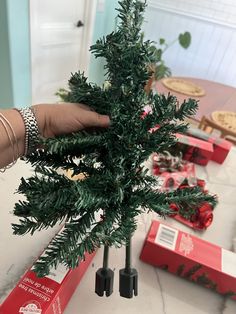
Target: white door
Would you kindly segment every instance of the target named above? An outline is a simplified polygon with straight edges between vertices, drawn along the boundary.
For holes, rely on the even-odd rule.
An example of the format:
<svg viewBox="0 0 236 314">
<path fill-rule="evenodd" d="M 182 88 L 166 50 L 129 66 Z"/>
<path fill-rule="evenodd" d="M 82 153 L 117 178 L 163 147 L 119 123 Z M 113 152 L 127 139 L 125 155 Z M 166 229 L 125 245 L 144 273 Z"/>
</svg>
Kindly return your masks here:
<svg viewBox="0 0 236 314">
<path fill-rule="evenodd" d="M 95 17 L 95 0 L 31 0 L 30 5 L 31 44 L 32 81 L 32 103 L 53 102 L 59 100 L 55 95 L 59 88 L 66 88 L 70 75 L 76 71 L 81 70 L 86 72 L 89 60 L 89 47 L 91 43 L 94 15 Z"/>
</svg>

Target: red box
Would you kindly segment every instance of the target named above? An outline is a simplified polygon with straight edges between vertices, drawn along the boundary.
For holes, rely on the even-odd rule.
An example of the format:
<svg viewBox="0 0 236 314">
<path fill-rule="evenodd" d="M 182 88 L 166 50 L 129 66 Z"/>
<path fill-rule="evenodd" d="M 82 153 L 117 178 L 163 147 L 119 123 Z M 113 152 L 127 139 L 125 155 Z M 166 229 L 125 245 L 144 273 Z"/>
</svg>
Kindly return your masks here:
<svg viewBox="0 0 236 314">
<path fill-rule="evenodd" d="M 153 175 L 158 176 L 158 189 L 160 189 L 163 191 L 169 191 L 177 189 L 183 182 L 183 181 L 187 180 L 189 186 L 193 186 L 197 185 L 197 181 L 195 169 L 195 165 L 192 163 L 185 161 L 181 161 L 178 166 L 178 169 L 174 169 L 174 166 L 169 172 L 169 170 L 164 170 L 166 165 L 166 168 L 168 169 L 168 164 L 165 165 L 164 162 L 162 163 L 164 168 L 161 168 L 161 167 L 156 159 L 158 158 L 158 154 L 154 153 L 152 157 L 152 167 L 151 165 L 152 173 Z"/>
<path fill-rule="evenodd" d="M 85 261 L 82 261 L 76 269 L 67 270 L 62 264 L 48 276 L 42 278 L 38 278 L 32 269 L 28 270 L 0 307 L 0 314 L 62 314 L 67 304 L 87 269 L 95 254 L 86 254 Z"/>
<path fill-rule="evenodd" d="M 175 152 L 177 150 L 183 153 L 183 159 L 187 160 L 194 163 L 205 166 L 212 157 L 213 153 L 213 144 L 193 137 L 177 133 L 176 136 L 178 140 L 177 144 L 174 148 Z"/>
<path fill-rule="evenodd" d="M 211 243 L 162 223 L 158 221 L 153 221 L 141 252 L 140 259 L 145 262 L 162 268 L 183 278 L 188 279 L 224 295 L 230 296 L 236 301 L 236 254 Z"/>
<path fill-rule="evenodd" d="M 199 129 L 189 128 L 188 130 L 188 134 L 193 137 L 198 138 L 213 144 L 213 153 L 211 159 L 212 160 L 218 163 L 222 164 L 226 158 L 232 146 L 232 143 L 222 138 L 217 137 L 207 133 Z"/>
</svg>

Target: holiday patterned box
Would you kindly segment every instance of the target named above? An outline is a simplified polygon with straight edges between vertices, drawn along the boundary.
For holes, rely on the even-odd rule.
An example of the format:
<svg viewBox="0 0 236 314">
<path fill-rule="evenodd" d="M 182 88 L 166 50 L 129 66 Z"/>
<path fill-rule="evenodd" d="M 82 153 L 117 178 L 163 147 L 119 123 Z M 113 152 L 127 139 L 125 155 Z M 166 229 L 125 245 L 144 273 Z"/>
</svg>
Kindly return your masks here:
<svg viewBox="0 0 236 314">
<path fill-rule="evenodd" d="M 176 209 L 176 214 L 173 214 L 172 218 L 189 227 L 196 230 L 202 231 L 206 230 L 209 226 L 211 226 L 213 219 L 213 207 L 207 202 L 197 208 L 196 209 L 196 213 L 189 219 L 187 219 L 182 216 L 178 214 L 178 207 L 174 204 L 172 204 L 171 209 L 175 211 Z"/>
<path fill-rule="evenodd" d="M 180 158 L 172 156 L 167 152 L 165 154 L 161 154 L 153 153 L 151 157 L 151 172 L 154 176 L 158 176 L 158 188 L 164 191 L 169 191 L 177 189 L 183 182 L 187 180 L 188 184 L 191 186 L 195 186 L 197 183 L 196 173 L 194 164 L 187 161 L 185 161 Z"/>
<path fill-rule="evenodd" d="M 188 134 L 193 137 L 198 138 L 213 144 L 213 153 L 211 159 L 212 160 L 218 163 L 222 164 L 226 158 L 232 146 L 232 143 L 222 138 L 217 137 L 207 133 L 199 129 L 191 128 L 188 129 Z"/>
<path fill-rule="evenodd" d="M 208 161 L 211 160 L 213 153 L 213 144 L 193 137 L 177 133 L 176 136 L 178 140 L 178 143 L 173 147 L 173 151 L 176 152 L 181 152 L 184 159 L 189 161 L 203 166 L 207 165 Z"/>
<path fill-rule="evenodd" d="M 52 271 L 48 277 L 38 278 L 31 268 L 25 274 L 0 307 L 0 314 L 62 314 L 67 304 L 87 269 L 95 254 L 95 253 L 91 254 L 86 254 L 85 260 L 81 262 L 77 268 L 72 270 L 66 269 L 64 265 L 60 265 L 57 269 Z"/>
<path fill-rule="evenodd" d="M 162 268 L 183 278 L 190 280 L 215 291 L 221 294 L 229 296 L 236 300 L 236 254 L 211 243 L 162 223 L 158 221 L 153 221 L 144 244 L 140 257 L 142 261 Z"/>
</svg>

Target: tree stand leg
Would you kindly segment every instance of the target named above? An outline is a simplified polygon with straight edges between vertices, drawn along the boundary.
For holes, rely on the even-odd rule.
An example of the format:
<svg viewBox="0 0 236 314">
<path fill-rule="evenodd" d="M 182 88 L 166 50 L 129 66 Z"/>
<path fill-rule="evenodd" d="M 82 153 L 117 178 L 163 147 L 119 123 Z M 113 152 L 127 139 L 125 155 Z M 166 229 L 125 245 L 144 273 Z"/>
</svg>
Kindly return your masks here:
<svg viewBox="0 0 236 314">
<path fill-rule="evenodd" d="M 132 268 L 131 267 L 131 238 L 130 238 L 127 245 L 126 246 L 126 263 L 125 268 L 120 270 L 119 273 L 119 286 L 120 296 L 127 298 L 132 298 L 134 293 L 135 296 L 139 295 L 138 294 L 138 273 L 136 269 Z"/>
<path fill-rule="evenodd" d="M 96 273 L 95 290 L 96 294 L 101 297 L 104 295 L 104 291 L 105 292 L 107 297 L 111 295 L 113 292 L 114 272 L 110 269 L 108 267 L 109 248 L 108 246 L 104 246 L 104 252 L 103 263 L 103 267 L 99 269 L 98 270 Z"/>
</svg>

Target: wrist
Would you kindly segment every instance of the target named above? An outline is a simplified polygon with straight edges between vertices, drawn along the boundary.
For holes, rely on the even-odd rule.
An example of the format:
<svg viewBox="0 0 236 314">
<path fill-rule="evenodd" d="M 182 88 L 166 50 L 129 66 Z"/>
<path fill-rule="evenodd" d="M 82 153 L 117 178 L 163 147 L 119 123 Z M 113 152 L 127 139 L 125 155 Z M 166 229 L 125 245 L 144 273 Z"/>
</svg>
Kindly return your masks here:
<svg viewBox="0 0 236 314">
<path fill-rule="evenodd" d="M 25 139 L 25 128 L 24 123 L 21 117 L 20 113 L 13 109 L 4 109 L 6 110 L 2 110 L 2 112 L 3 114 L 10 123 L 16 135 L 16 138 L 19 151 L 19 155 L 22 156 L 24 155 Z"/>
<path fill-rule="evenodd" d="M 38 124 L 39 132 L 40 136 L 47 138 L 51 136 L 48 134 L 48 130 L 49 120 L 48 113 L 46 116 L 46 112 L 48 112 L 48 109 L 49 105 L 45 104 L 38 104 L 31 106 L 31 107 L 35 115 L 36 120 Z"/>
</svg>

